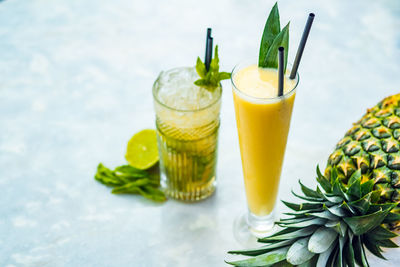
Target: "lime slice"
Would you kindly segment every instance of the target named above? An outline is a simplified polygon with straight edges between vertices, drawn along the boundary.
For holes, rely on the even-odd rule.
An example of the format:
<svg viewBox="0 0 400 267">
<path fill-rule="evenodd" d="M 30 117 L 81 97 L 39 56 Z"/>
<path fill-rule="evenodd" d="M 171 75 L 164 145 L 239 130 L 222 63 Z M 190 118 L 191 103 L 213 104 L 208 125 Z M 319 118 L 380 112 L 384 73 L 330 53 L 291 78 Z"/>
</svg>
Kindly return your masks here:
<svg viewBox="0 0 400 267">
<path fill-rule="evenodd" d="M 126 159 L 130 165 L 138 169 L 145 170 L 151 167 L 157 163 L 159 159 L 158 151 L 157 146 L 157 142 L 156 131 L 151 129 L 145 129 L 135 134 L 129 141 L 127 147 L 127 152 L 125 156 Z"/>
</svg>

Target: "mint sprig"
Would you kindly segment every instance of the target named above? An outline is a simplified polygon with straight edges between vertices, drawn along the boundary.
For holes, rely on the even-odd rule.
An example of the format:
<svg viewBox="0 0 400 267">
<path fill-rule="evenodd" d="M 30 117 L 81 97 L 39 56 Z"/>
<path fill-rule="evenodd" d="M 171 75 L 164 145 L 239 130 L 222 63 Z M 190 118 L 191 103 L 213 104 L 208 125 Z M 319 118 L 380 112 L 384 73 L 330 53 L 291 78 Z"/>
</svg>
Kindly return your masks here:
<svg viewBox="0 0 400 267">
<path fill-rule="evenodd" d="M 97 171 L 95 175 L 95 180 L 103 184 L 114 188 L 110 191 L 114 194 L 139 194 L 143 196 L 148 199 L 158 202 L 162 202 L 166 200 L 165 194 L 159 189 L 160 183 L 160 179 L 159 175 L 155 175 L 156 172 L 152 173 L 151 170 L 146 171 L 137 169 L 129 165 L 124 165 L 117 167 L 113 170 L 111 170 L 100 163 L 97 168 Z"/>
<path fill-rule="evenodd" d="M 230 79 L 231 75 L 231 73 L 225 72 L 219 72 L 219 62 L 218 49 L 218 45 L 216 45 L 214 54 L 214 58 L 211 61 L 210 66 L 208 72 L 205 65 L 199 57 L 197 59 L 196 66 L 196 70 L 200 78 L 193 83 L 196 85 L 202 87 L 210 91 L 212 91 L 220 85 L 220 80 Z"/>
<path fill-rule="evenodd" d="M 290 22 L 280 31 L 280 20 L 278 6 L 276 2 L 270 13 L 266 23 L 261 41 L 259 55 L 259 59 L 258 66 L 265 68 L 278 68 L 278 49 L 280 46 L 284 47 L 284 71 L 286 71 L 287 63 L 288 52 L 289 34 L 289 28 Z"/>
</svg>

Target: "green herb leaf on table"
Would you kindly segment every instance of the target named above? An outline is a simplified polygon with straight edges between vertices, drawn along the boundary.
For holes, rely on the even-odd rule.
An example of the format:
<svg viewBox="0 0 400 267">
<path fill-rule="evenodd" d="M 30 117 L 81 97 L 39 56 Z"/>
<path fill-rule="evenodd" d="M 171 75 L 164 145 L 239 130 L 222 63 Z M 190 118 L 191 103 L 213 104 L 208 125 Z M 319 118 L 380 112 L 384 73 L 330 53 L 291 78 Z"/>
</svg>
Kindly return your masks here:
<svg viewBox="0 0 400 267">
<path fill-rule="evenodd" d="M 95 175 L 95 179 L 99 182 L 110 187 L 114 187 L 112 191 L 113 194 L 139 194 L 148 199 L 153 201 L 162 202 L 166 200 L 166 197 L 163 191 L 158 188 L 160 184 L 159 177 L 158 175 L 154 175 L 150 169 L 146 171 L 137 169 L 129 165 L 124 165 L 117 167 L 113 170 L 111 170 L 100 163 L 97 168 L 97 172 Z"/>
<path fill-rule="evenodd" d="M 287 64 L 289 35 L 289 28 L 290 22 L 280 31 L 280 24 L 279 11 L 276 3 L 272 9 L 267 20 L 264 30 L 260 46 L 259 59 L 258 63 L 259 67 L 268 68 L 278 68 L 278 49 L 280 46 L 284 47 L 284 71 L 286 71 Z"/>
<path fill-rule="evenodd" d="M 216 45 L 215 50 L 214 57 L 211 61 L 210 66 L 208 72 L 205 65 L 198 56 L 196 64 L 196 70 L 200 78 L 193 83 L 196 85 L 202 87 L 210 91 L 212 91 L 219 86 L 221 80 L 229 79 L 231 76 L 231 74 L 226 72 L 219 72 L 219 62 L 218 49 L 218 45 Z"/>
</svg>

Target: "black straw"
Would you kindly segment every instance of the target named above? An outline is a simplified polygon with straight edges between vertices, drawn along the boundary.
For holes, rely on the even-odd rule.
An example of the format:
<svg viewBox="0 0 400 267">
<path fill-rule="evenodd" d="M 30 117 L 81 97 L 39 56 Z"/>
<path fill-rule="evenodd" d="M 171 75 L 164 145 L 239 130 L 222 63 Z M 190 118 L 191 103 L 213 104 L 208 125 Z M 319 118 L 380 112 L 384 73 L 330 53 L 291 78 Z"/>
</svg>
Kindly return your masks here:
<svg viewBox="0 0 400 267">
<path fill-rule="evenodd" d="M 278 96 L 282 96 L 283 95 L 284 83 L 284 47 L 279 47 L 278 50 Z"/>
<path fill-rule="evenodd" d="M 206 69 L 208 72 L 211 61 L 212 56 L 213 42 L 213 38 L 211 37 L 211 33 L 212 29 L 208 27 L 207 32 L 206 42 L 205 59 L 204 63 L 205 62 Z"/>
<path fill-rule="evenodd" d="M 310 13 L 301 39 L 296 55 L 292 70 L 291 69 L 290 79 L 294 79 L 296 76 L 297 72 L 300 62 L 307 40 L 315 15 L 314 13 Z"/>
</svg>

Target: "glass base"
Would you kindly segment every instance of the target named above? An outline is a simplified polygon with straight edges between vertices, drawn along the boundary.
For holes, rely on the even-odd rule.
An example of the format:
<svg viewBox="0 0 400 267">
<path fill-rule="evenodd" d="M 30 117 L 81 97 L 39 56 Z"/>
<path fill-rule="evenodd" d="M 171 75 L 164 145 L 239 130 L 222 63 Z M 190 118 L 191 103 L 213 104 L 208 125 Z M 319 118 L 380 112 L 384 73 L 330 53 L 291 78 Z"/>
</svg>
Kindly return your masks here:
<svg viewBox="0 0 400 267">
<path fill-rule="evenodd" d="M 182 191 L 178 189 L 170 187 L 168 184 L 168 179 L 165 174 L 161 173 L 161 185 L 165 193 L 168 197 L 173 198 L 179 200 L 191 202 L 199 201 L 207 198 L 211 196 L 214 192 L 216 188 L 216 181 L 215 176 L 211 178 L 209 182 L 196 186 L 193 185 L 185 189 L 187 191 Z"/>
<path fill-rule="evenodd" d="M 271 234 L 277 230 L 277 228 L 274 223 L 275 221 L 275 211 L 266 216 L 257 216 L 249 212 L 247 214 L 243 214 L 237 217 L 234 222 L 233 230 L 234 236 L 237 242 L 243 246 L 248 248 L 255 247 L 261 244 L 257 242 L 258 238 L 266 237 L 266 236 Z"/>
</svg>

